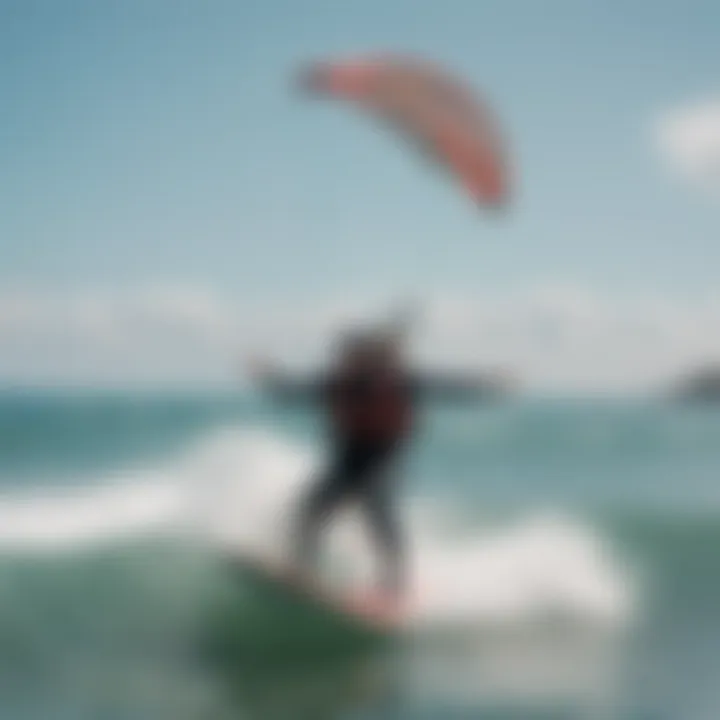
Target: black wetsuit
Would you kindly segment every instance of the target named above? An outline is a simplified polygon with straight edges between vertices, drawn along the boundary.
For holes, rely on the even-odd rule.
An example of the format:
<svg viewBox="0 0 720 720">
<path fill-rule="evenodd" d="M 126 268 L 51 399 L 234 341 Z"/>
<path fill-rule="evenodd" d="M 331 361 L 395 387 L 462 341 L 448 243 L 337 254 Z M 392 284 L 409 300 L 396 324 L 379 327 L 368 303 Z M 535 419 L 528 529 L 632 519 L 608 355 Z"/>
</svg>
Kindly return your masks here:
<svg viewBox="0 0 720 720">
<path fill-rule="evenodd" d="M 394 506 L 395 474 L 397 465 L 414 427 L 416 402 L 421 392 L 439 397 L 465 400 L 473 397 L 475 388 L 466 381 L 442 379 L 423 381 L 408 374 L 397 373 L 388 376 L 374 375 L 333 376 L 314 382 L 295 382 L 275 377 L 268 385 L 275 397 L 282 400 L 318 400 L 330 416 L 331 450 L 330 461 L 326 469 L 313 485 L 301 506 L 295 541 L 296 560 L 301 567 L 309 568 L 316 560 L 318 535 L 331 514 L 346 501 L 356 502 L 363 510 L 384 561 L 383 587 L 389 594 L 401 593 L 405 583 L 403 544 Z"/>
</svg>

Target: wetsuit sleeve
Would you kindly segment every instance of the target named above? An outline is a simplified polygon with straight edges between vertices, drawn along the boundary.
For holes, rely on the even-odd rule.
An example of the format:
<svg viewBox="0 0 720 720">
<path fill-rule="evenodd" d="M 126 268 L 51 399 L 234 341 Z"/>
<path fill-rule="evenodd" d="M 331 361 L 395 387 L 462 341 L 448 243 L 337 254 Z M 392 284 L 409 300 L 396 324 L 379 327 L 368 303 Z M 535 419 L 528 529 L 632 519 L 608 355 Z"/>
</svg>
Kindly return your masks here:
<svg viewBox="0 0 720 720">
<path fill-rule="evenodd" d="M 261 385 L 262 390 L 273 399 L 282 402 L 311 402 L 320 399 L 325 392 L 327 383 L 322 377 L 310 376 L 306 377 L 285 375 L 277 373 L 273 373 L 263 378 Z"/>
<path fill-rule="evenodd" d="M 498 397 L 503 394 L 503 386 L 489 378 L 481 378 L 471 375 L 455 375 L 438 373 L 418 375 L 413 378 L 413 389 L 416 395 L 423 399 L 456 402 L 467 402 Z"/>
</svg>

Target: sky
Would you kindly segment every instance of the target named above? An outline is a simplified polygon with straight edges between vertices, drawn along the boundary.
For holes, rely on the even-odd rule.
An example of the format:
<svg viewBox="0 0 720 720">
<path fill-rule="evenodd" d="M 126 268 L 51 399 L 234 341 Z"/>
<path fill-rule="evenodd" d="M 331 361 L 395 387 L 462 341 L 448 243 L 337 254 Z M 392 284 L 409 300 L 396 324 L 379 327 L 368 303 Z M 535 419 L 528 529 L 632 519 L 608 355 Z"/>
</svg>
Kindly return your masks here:
<svg viewBox="0 0 720 720">
<path fill-rule="evenodd" d="M 0 0 L 0 381 L 7 382 L 102 382 L 136 378 L 202 381 L 227 377 L 232 354 L 257 343 L 289 355 L 306 353 L 344 308 L 356 312 L 408 295 L 428 303 L 425 346 L 446 360 L 513 365 L 533 387 L 623 387 L 662 378 L 695 361 L 720 356 L 720 305 L 715 274 L 720 260 L 720 6 L 715 2 L 529 0 L 264 0 L 260 3 L 219 0 Z M 460 75 L 493 105 L 508 139 L 516 188 L 510 212 L 499 218 L 478 211 L 454 184 L 360 114 L 338 104 L 303 100 L 290 85 L 302 62 L 387 49 L 422 55 Z"/>
</svg>

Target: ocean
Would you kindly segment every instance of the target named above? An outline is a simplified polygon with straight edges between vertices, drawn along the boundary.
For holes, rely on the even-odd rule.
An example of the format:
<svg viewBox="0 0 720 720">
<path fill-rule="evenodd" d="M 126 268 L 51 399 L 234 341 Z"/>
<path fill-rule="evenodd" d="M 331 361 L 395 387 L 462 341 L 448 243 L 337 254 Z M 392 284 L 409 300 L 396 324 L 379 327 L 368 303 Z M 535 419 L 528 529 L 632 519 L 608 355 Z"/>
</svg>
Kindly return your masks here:
<svg viewBox="0 0 720 720">
<path fill-rule="evenodd" d="M 243 394 L 139 394 L 10 390 L 0 396 L 0 718 L 38 720 L 203 718 L 480 719 L 620 718 L 630 720 L 718 720 L 720 711 L 720 410 L 645 399 L 526 399 L 469 407 L 428 407 L 420 433 L 404 467 L 399 487 L 412 567 L 415 609 L 407 634 L 382 642 L 359 642 L 339 629 L 304 637 L 290 606 L 280 614 L 230 571 L 225 559 L 234 549 L 270 554 L 284 551 L 291 505 L 322 459 L 322 429 L 310 411 L 282 409 Z M 326 558 L 334 582 L 366 583 L 373 569 L 372 548 L 351 509 L 328 532 Z"/>
</svg>

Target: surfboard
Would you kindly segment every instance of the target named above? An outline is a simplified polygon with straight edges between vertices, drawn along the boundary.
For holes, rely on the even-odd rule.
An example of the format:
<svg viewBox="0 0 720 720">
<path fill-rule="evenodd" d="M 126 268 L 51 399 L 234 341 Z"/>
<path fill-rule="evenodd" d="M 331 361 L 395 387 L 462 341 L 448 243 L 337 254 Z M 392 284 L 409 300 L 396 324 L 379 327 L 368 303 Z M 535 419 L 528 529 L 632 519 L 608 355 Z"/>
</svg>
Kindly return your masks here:
<svg viewBox="0 0 720 720">
<path fill-rule="evenodd" d="M 262 558 L 234 554 L 227 559 L 232 568 L 244 578 L 252 588 L 275 600 L 281 600 L 320 614 L 326 614 L 329 619 L 339 620 L 374 633 L 390 634 L 401 629 L 407 619 L 407 612 L 405 608 L 386 602 L 376 593 L 344 593 L 331 590 L 320 581 L 301 575 L 289 567 Z"/>
</svg>

